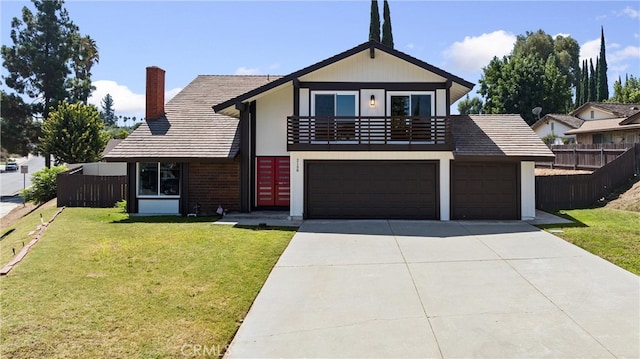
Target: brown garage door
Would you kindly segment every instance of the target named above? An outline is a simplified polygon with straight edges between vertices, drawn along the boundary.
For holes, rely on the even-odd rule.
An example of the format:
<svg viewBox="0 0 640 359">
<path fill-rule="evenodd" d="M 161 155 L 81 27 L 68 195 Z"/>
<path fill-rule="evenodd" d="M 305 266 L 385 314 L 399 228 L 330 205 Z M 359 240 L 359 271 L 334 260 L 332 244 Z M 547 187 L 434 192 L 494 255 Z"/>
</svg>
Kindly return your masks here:
<svg viewBox="0 0 640 359">
<path fill-rule="evenodd" d="M 452 219 L 520 219 L 520 180 L 518 163 L 460 163 L 452 162 L 452 186 L 451 190 L 452 196 Z"/>
<path fill-rule="evenodd" d="M 437 219 L 437 163 L 428 161 L 305 161 L 305 218 L 385 219 Z"/>
</svg>

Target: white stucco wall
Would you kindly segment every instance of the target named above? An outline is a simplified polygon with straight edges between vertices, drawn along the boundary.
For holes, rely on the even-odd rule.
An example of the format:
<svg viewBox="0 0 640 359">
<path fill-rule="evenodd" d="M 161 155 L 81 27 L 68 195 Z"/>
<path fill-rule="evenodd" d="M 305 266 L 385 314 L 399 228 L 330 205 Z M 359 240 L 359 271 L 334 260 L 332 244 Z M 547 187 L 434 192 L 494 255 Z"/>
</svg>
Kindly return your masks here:
<svg viewBox="0 0 640 359">
<path fill-rule="evenodd" d="M 138 199 L 138 214 L 164 214 L 179 215 L 179 199 Z"/>
<path fill-rule="evenodd" d="M 521 164 L 521 220 L 530 220 L 535 218 L 535 162 L 529 161 L 523 161 Z"/>
<path fill-rule="evenodd" d="M 361 116 L 385 116 L 385 91 L 381 89 L 362 89 L 360 92 L 360 110 Z M 375 95 L 375 104 L 372 108 L 370 104 L 371 95 Z"/>
<path fill-rule="evenodd" d="M 438 111 L 434 114 L 437 116 L 445 116 L 448 106 L 446 102 L 446 90 L 444 89 L 440 89 L 436 90 L 436 111 Z"/>
<path fill-rule="evenodd" d="M 304 160 L 435 160 L 439 161 L 439 187 L 440 219 L 447 222 L 450 218 L 450 162 L 453 158 L 452 152 L 393 152 L 389 151 L 375 152 L 360 151 L 350 152 L 343 151 L 321 152 L 302 151 L 300 152 L 291 152 L 290 173 L 290 216 L 293 218 L 302 218 L 304 214 Z"/>
<path fill-rule="evenodd" d="M 579 118 L 586 121 L 604 119 L 614 118 L 617 117 L 611 114 L 612 113 L 605 112 L 596 108 L 590 107 L 588 107 L 574 115 Z M 591 115 L 591 111 L 593 111 L 594 115 L 592 119 Z"/>
<path fill-rule="evenodd" d="M 82 164 L 83 170 L 83 175 L 104 176 L 126 176 L 127 163 L 121 162 L 98 162 L 96 163 L 88 163 Z"/>
<path fill-rule="evenodd" d="M 257 100 L 256 105 L 257 118 L 256 121 L 256 156 L 288 156 L 287 147 L 287 116 L 293 115 L 293 86 L 288 86 L 280 90 L 272 93 L 264 97 Z"/>
<path fill-rule="evenodd" d="M 572 129 L 568 126 L 564 124 L 554 120 L 550 120 L 548 124 L 543 124 L 539 126 L 534 130 L 539 137 L 542 138 L 552 133 L 551 126 L 552 122 L 554 128 L 553 133 L 560 137 L 575 138 L 575 135 L 565 135 L 566 132 Z"/>
</svg>

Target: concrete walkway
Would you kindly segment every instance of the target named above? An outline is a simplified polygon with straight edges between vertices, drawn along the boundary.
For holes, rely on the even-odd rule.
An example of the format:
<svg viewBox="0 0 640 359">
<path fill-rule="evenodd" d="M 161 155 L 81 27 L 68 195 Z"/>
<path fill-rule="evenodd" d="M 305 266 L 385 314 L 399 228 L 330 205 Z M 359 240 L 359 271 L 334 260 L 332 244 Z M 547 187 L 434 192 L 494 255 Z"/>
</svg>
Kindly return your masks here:
<svg viewBox="0 0 640 359">
<path fill-rule="evenodd" d="M 271 273 L 226 354 L 227 358 L 260 357 L 326 357 L 527 358 L 606 358 L 623 357 L 636 358 L 640 356 L 640 284 L 638 276 L 623 270 L 550 234 L 524 223 L 393 221 L 305 221 Z"/>
</svg>

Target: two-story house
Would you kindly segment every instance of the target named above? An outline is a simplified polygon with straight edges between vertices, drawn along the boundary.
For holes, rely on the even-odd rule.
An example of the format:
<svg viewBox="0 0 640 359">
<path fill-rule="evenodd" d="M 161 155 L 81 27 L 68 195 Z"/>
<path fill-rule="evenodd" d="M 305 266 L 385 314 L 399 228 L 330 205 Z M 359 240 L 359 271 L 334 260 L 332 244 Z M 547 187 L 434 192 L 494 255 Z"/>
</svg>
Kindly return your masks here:
<svg viewBox="0 0 640 359">
<path fill-rule="evenodd" d="M 199 76 L 164 106 L 164 71 L 156 67 L 147 68 L 147 122 L 105 156 L 108 161 L 127 161 L 129 190 L 128 211 L 134 213 L 214 213 L 219 206 L 232 211 L 248 212 L 261 209 L 284 209 L 294 218 L 496 219 L 526 219 L 535 217 L 534 161 L 550 161 L 554 156 L 519 115 L 493 115 L 451 116 L 449 107 L 473 88 L 473 84 L 413 57 L 375 42 L 368 42 L 285 76 Z"/>
</svg>

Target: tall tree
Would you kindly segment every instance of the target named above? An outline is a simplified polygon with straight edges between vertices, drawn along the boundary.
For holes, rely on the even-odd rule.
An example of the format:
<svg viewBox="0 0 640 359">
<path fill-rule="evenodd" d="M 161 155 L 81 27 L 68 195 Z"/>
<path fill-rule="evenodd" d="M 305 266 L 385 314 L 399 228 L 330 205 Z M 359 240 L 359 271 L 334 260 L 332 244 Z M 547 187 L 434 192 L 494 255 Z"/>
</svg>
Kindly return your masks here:
<svg viewBox="0 0 640 359">
<path fill-rule="evenodd" d="M 544 31 L 540 30 L 534 33 L 528 32 L 524 35 L 518 36 L 511 54 L 501 59 L 495 58 L 483 70 L 483 74 L 480 80 L 481 87 L 479 92 L 485 99 L 483 109 L 483 113 L 519 113 L 530 125 L 535 120 L 531 112 L 534 107 L 542 106 L 546 113 L 562 113 L 568 111 L 573 105 L 572 90 L 576 83 L 575 79 L 579 73 L 579 47 L 576 41 L 569 37 L 558 37 L 558 43 Z"/>
<path fill-rule="evenodd" d="M 42 126 L 42 136 L 40 140 L 40 146 L 44 151 L 53 155 L 57 164 L 66 163 L 82 163 L 99 161 L 109 137 L 104 130 L 104 125 L 95 106 L 80 103 L 70 104 L 63 102 L 50 114 L 49 118 Z"/>
<path fill-rule="evenodd" d="M 640 104 L 640 81 L 632 75 L 627 75 L 624 84 L 622 82 L 620 78 L 614 82 L 614 93 L 610 101 L 612 102 L 619 103 Z"/>
<path fill-rule="evenodd" d="M 589 78 L 588 97 L 588 101 L 586 102 L 593 102 L 597 101 L 596 98 L 596 77 L 592 59 L 590 59 L 589 62 Z"/>
<path fill-rule="evenodd" d="M 21 97 L 14 94 L 8 94 L 0 90 L 0 142 L 3 148 L 9 152 L 26 156 L 32 148 L 34 143 L 37 142 L 40 129 L 40 123 L 34 120 L 31 114 L 31 109 L 29 105 L 24 103 Z"/>
<path fill-rule="evenodd" d="M 79 36 L 79 29 L 70 19 L 63 0 L 31 0 L 37 12 L 33 13 L 27 6 L 23 7 L 21 18 L 14 17 L 11 24 L 11 38 L 13 46 L 3 45 L 1 49 L 3 64 L 9 74 L 5 78 L 6 85 L 14 90 L 35 100 L 34 113 L 41 113 L 46 123 L 50 109 L 66 99 L 85 101 L 90 91 L 90 68 L 97 60 L 97 46 L 86 37 Z M 50 165 L 49 156 L 45 156 L 46 164 Z M 74 77 L 70 78 L 72 68 L 75 72 Z"/>
<path fill-rule="evenodd" d="M 98 49 L 95 40 L 88 36 L 80 36 L 77 32 L 73 36 L 72 68 L 75 77 L 69 78 L 67 83 L 70 93 L 70 101 L 74 102 L 78 101 L 87 104 L 88 97 L 95 88 L 92 84 L 91 79 L 91 70 L 94 64 L 99 63 L 99 58 Z"/>
<path fill-rule="evenodd" d="M 580 84 L 581 86 L 581 96 L 579 106 L 589 101 L 589 77 L 588 64 L 587 60 L 583 60 L 582 69 L 582 75 Z"/>
<path fill-rule="evenodd" d="M 379 9 L 377 0 L 372 0 L 371 3 L 370 19 L 369 40 L 371 41 L 380 42 L 380 22 Z"/>
<path fill-rule="evenodd" d="M 605 40 L 603 27 L 601 27 L 601 40 L 600 51 L 598 59 L 598 63 L 596 85 L 596 98 L 598 102 L 603 101 L 609 98 L 607 71 L 608 70 L 607 66 L 605 44 Z"/>
<path fill-rule="evenodd" d="M 482 101 L 479 97 L 475 96 L 470 99 L 468 94 L 467 94 L 465 99 L 458 101 L 458 111 L 461 115 L 476 114 L 480 114 L 482 110 L 483 105 Z"/>
<path fill-rule="evenodd" d="M 100 114 L 102 119 L 106 126 L 115 126 L 117 123 L 114 107 L 114 102 L 112 97 L 110 94 L 106 94 L 104 98 L 102 99 L 100 104 L 102 109 Z"/>
<path fill-rule="evenodd" d="M 382 44 L 392 48 L 394 47 L 394 43 L 393 39 L 390 12 L 388 1 L 384 0 L 383 7 L 383 15 L 382 36 Z"/>
</svg>

